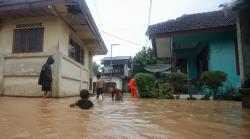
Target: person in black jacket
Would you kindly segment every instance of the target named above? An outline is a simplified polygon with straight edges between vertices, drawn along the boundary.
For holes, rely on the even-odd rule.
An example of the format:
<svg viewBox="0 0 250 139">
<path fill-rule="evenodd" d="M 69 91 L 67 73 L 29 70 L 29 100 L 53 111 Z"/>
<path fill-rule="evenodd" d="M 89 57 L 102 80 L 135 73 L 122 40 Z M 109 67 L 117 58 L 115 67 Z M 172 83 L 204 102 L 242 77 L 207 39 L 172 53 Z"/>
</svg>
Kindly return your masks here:
<svg viewBox="0 0 250 139">
<path fill-rule="evenodd" d="M 52 79 L 53 81 L 52 74 L 51 66 L 54 62 L 54 60 L 52 56 L 49 56 L 46 63 L 43 65 L 41 70 L 39 79 L 38 84 L 42 86 L 42 91 L 44 91 L 44 96 L 45 98 L 50 97 L 52 92 L 51 93 L 52 89 Z"/>
<path fill-rule="evenodd" d="M 75 107 L 76 106 L 82 109 L 89 109 L 93 107 L 94 106 L 92 102 L 89 100 L 88 101 L 89 95 L 89 91 L 85 89 L 84 89 L 80 91 L 80 95 L 81 99 L 76 102 L 72 104 L 70 104 L 70 107 Z"/>
</svg>

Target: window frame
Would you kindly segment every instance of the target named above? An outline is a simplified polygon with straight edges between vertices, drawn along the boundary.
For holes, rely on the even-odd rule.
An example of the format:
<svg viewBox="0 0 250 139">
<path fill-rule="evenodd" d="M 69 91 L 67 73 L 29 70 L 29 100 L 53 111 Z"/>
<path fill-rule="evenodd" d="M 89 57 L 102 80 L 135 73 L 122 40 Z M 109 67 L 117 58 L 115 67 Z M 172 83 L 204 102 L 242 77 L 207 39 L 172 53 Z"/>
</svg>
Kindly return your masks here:
<svg viewBox="0 0 250 139">
<path fill-rule="evenodd" d="M 18 28 L 14 29 L 13 34 L 13 40 L 12 53 L 28 53 L 43 52 L 44 36 L 44 27 L 35 27 L 31 28 Z M 41 46 L 39 50 L 31 50 L 31 48 L 29 44 L 30 40 L 29 34 L 30 30 L 34 30 L 35 29 L 40 29 L 41 31 L 41 39 L 40 37 L 41 44 L 40 44 Z M 18 31 L 20 30 L 24 30 L 25 32 L 25 49 L 24 51 L 18 50 L 18 46 L 16 38 L 17 32 Z"/>
<path fill-rule="evenodd" d="M 85 62 L 85 53 L 84 46 L 83 48 L 81 44 L 80 46 L 80 43 L 71 37 L 69 39 L 68 54 L 69 57 L 78 63 L 82 65 L 86 64 L 85 63 L 84 60 Z M 79 57 L 77 57 L 76 52 L 76 47 L 79 47 Z M 73 52 L 70 52 L 70 48 L 71 50 L 70 46 L 72 46 L 74 50 L 73 53 L 74 57 L 73 58 L 71 53 Z M 71 42 L 73 42 L 73 45 L 71 45 Z M 79 60 L 78 62 L 78 58 L 80 58 Z"/>
</svg>

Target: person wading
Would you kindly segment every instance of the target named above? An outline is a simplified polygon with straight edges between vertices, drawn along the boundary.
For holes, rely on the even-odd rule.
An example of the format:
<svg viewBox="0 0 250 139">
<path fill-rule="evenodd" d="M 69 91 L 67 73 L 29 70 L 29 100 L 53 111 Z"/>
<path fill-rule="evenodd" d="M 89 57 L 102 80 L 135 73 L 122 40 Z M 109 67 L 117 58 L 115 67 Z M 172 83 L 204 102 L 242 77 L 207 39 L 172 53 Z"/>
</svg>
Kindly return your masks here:
<svg viewBox="0 0 250 139">
<path fill-rule="evenodd" d="M 51 96 L 52 94 L 52 79 L 53 81 L 52 74 L 51 66 L 54 62 L 54 60 L 52 56 L 49 56 L 46 63 L 43 65 L 41 70 L 39 79 L 38 84 L 42 86 L 42 91 L 44 91 L 44 97 L 46 98 Z"/>
<path fill-rule="evenodd" d="M 97 93 L 96 99 L 99 99 L 99 96 L 102 95 L 102 100 L 104 100 L 104 87 L 105 81 L 103 79 L 99 79 L 101 78 L 101 74 L 97 74 L 96 78 L 97 76 L 97 79 L 95 88 L 95 92 Z"/>
</svg>

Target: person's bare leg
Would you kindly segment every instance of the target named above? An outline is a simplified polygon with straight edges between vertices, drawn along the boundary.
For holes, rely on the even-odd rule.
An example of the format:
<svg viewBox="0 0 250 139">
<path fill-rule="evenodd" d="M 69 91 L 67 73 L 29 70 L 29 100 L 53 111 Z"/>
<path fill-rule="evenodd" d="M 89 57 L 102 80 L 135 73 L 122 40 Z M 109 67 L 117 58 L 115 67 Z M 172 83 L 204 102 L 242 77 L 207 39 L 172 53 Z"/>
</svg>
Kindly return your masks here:
<svg viewBox="0 0 250 139">
<path fill-rule="evenodd" d="M 52 97 L 51 96 L 51 91 L 47 91 L 47 93 L 46 98 Z"/>
<path fill-rule="evenodd" d="M 100 94 L 102 95 L 102 100 L 104 100 L 104 93 Z"/>
<path fill-rule="evenodd" d="M 46 98 L 48 92 L 46 91 L 44 91 L 43 98 Z"/>
</svg>

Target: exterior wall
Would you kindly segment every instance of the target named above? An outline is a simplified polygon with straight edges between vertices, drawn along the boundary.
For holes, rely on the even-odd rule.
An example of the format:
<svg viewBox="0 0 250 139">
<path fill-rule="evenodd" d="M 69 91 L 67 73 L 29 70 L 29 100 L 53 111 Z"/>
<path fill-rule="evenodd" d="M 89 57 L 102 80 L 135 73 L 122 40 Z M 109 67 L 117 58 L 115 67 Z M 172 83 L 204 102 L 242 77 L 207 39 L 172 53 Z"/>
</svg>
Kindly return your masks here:
<svg viewBox="0 0 250 139">
<path fill-rule="evenodd" d="M 236 60 L 235 43 L 233 38 L 227 35 L 224 35 L 223 40 L 222 38 L 220 39 L 213 40 L 210 42 L 209 49 L 209 71 L 214 71 L 219 70 L 224 72 L 227 73 L 228 77 L 228 82 L 233 85 L 239 87 L 240 85 L 240 79 L 238 74 L 237 76 L 237 69 Z"/>
<path fill-rule="evenodd" d="M 208 47 L 209 49 L 209 58 L 208 62 L 209 66 L 209 71 L 213 71 L 218 70 L 225 72 L 228 74 L 228 82 L 232 84 L 232 85 L 239 86 L 240 80 L 239 75 L 237 75 L 236 67 L 236 63 L 235 42 L 235 33 L 231 32 L 223 32 L 221 33 L 211 33 L 203 35 L 198 35 L 180 36 L 172 38 L 173 42 L 173 43 L 194 42 L 200 42 L 202 43 L 195 47 L 197 48 L 184 49 L 180 50 L 176 50 L 176 57 L 179 58 L 183 58 L 187 59 L 187 68 L 189 78 L 192 79 L 197 78 L 197 70 L 196 63 L 197 57 L 203 48 Z"/>
<path fill-rule="evenodd" d="M 61 80 L 60 85 L 61 85 L 60 89 L 60 93 L 59 96 L 70 96 L 79 95 L 79 91 L 82 89 L 88 89 L 89 83 L 89 73 L 88 75 L 89 69 L 84 68 L 82 65 L 66 56 L 62 56 L 61 75 Z"/>
<path fill-rule="evenodd" d="M 57 53 L 58 40 L 58 36 L 60 36 L 59 31 L 58 24 L 59 18 L 53 17 L 36 17 L 32 18 L 12 19 L 7 20 L 3 20 L 1 25 L 0 32 L 0 48 L 1 62 L 2 64 L 0 68 L 2 78 L 0 82 L 2 87 L 1 86 L 1 91 L 3 95 L 26 96 L 42 96 L 41 88 L 38 84 L 38 77 L 42 66 L 46 61 L 46 60 L 49 55 L 53 55 L 56 60 L 55 64 L 53 64 L 52 69 L 53 74 L 54 78 L 53 83 L 53 96 L 56 96 L 58 92 L 57 79 L 58 81 L 58 75 L 56 71 L 58 66 Z M 15 28 L 17 24 L 23 24 L 36 23 L 40 21 L 43 25 L 44 29 L 43 48 L 43 52 L 37 53 L 12 53 L 13 39 L 13 33 Z"/>
<path fill-rule="evenodd" d="M 77 35 L 73 33 L 67 25 L 58 17 L 35 17 L 31 18 L 23 18 L 19 19 L 3 20 L 1 25 L 0 32 L 0 95 L 21 96 L 41 96 L 42 94 L 41 88 L 38 84 L 38 79 L 42 65 L 46 62 L 46 60 L 49 55 L 53 55 L 55 59 L 55 63 L 52 65 L 53 83 L 53 90 L 52 95 L 55 97 L 61 97 L 66 96 L 79 95 L 79 90 L 85 88 L 83 89 L 88 89 L 89 75 L 89 70 L 90 66 L 89 61 L 93 57 L 89 55 L 89 51 L 87 47 L 85 49 L 85 58 L 84 65 L 80 64 L 68 57 L 69 35 L 73 36 L 77 38 Z M 44 28 L 43 52 L 35 53 L 12 53 L 13 37 L 13 33 L 15 28 L 17 24 L 23 24 L 36 23 L 41 22 Z"/>
<path fill-rule="evenodd" d="M 122 82 L 122 78 L 118 77 L 112 77 L 112 82 L 116 82 L 117 86 L 118 89 L 122 89 L 123 83 Z"/>
</svg>

